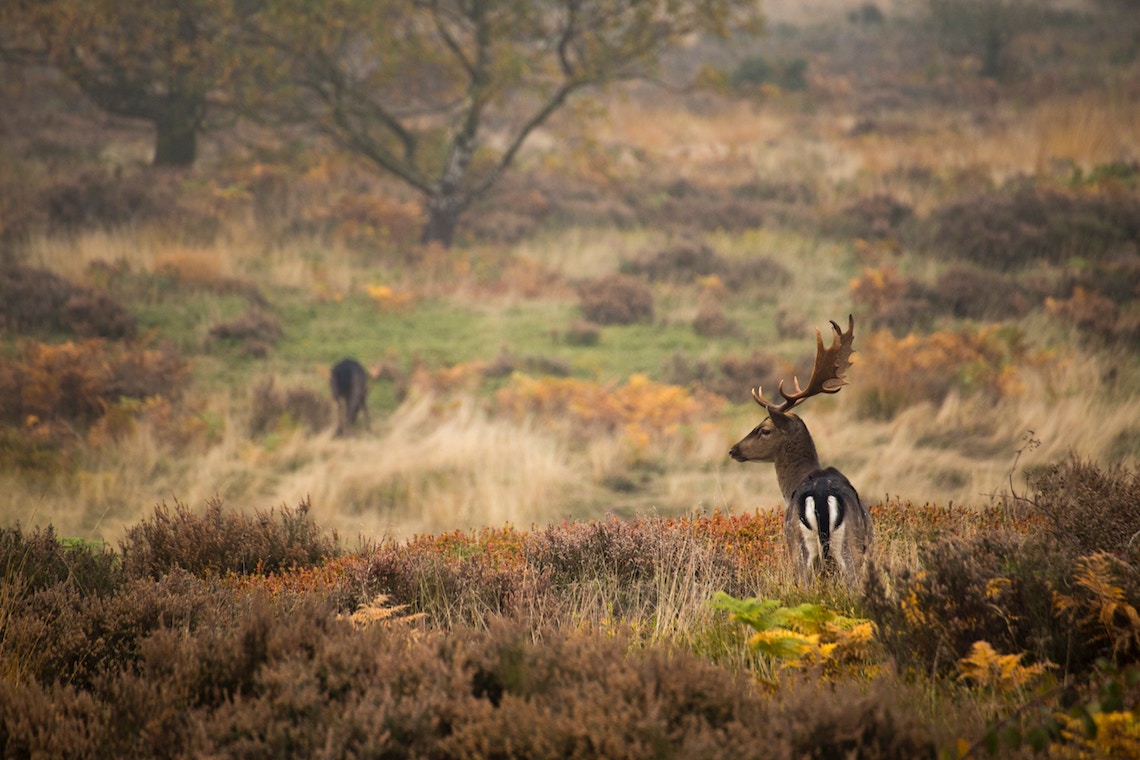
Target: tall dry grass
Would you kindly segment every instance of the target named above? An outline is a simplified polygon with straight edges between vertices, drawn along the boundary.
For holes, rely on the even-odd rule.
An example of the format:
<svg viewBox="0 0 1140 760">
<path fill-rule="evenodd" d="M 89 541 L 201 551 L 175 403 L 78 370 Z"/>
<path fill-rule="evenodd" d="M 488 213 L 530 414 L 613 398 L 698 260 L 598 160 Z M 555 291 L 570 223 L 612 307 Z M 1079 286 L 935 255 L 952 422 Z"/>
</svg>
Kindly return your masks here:
<svg viewBox="0 0 1140 760">
<path fill-rule="evenodd" d="M 947 177 L 955 173 L 978 172 L 997 184 L 1020 175 L 1052 176 L 1056 171 L 1076 167 L 1085 170 L 1108 163 L 1133 160 L 1140 135 L 1140 105 L 1120 88 L 1108 88 L 1097 91 L 1054 97 L 1032 105 L 996 104 L 984 123 L 971 119 L 967 112 L 953 113 L 917 112 L 909 117 L 910 129 L 902 134 L 884 134 L 837 139 L 859 155 L 859 164 L 871 181 L 888 182 L 890 174 L 920 166 Z"/>
</svg>

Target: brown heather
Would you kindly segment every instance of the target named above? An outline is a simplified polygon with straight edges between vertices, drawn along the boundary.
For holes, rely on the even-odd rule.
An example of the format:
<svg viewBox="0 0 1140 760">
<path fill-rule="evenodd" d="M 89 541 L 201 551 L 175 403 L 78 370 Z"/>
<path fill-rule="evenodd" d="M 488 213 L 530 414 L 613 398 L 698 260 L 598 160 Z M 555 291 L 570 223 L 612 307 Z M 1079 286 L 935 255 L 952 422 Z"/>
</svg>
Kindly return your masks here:
<svg viewBox="0 0 1140 760">
<path fill-rule="evenodd" d="M 921 544 L 917 564 L 874 572 L 861 601 L 836 588 L 820 589 L 826 604 L 873 619 L 882 648 L 869 648 L 863 667 L 838 672 L 785 670 L 777 681 L 755 679 L 743 630 L 708 605 L 715 591 L 773 596 L 796 592 L 781 572 L 779 513 L 570 522 L 525 532 L 508 527 L 368 544 L 346 553 L 311 521 L 307 504 L 249 517 L 210 504 L 203 513 L 163 506 L 128 532 L 117 553 L 106 546 L 60 541 L 50 529 L 6 529 L 0 536 L 0 566 L 5 572 L 0 609 L 0 746 L 6 756 L 50 755 L 135 757 L 368 755 L 455 758 L 502 757 L 929 758 L 984 730 L 968 692 L 953 682 L 959 661 L 981 640 L 998 652 L 1024 653 L 1026 668 L 1040 662 L 1071 685 L 1069 699 L 1091 700 L 1118 677 L 1095 663 L 1100 656 L 1128 668 L 1140 652 L 1140 625 L 1128 627 L 1140 595 L 1127 559 L 1084 556 L 1057 541 L 1059 528 L 1037 506 L 1103 487 L 1107 500 L 1121 498 L 1137 475 L 1062 464 L 1064 485 L 1042 478 L 1032 504 L 1013 498 L 982 511 L 891 503 L 874 507 L 884 557 Z M 1028 693 L 1001 708 L 1026 731 L 1061 695 Z M 1105 608 L 1120 614 L 1108 636 L 1096 630 Z M 1134 705 L 1135 690 L 1122 690 L 1114 700 Z M 923 706 L 934 696 L 940 706 L 934 714 Z"/>
</svg>

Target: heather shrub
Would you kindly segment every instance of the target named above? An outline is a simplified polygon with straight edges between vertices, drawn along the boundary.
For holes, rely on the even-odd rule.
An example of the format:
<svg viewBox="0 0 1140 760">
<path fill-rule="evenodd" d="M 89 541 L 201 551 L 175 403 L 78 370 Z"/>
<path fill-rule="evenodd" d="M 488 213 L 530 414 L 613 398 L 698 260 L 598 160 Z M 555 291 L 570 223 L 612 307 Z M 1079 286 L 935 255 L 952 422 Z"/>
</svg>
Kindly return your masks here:
<svg viewBox="0 0 1140 760">
<path fill-rule="evenodd" d="M 685 240 L 659 251 L 647 260 L 626 262 L 622 266 L 623 271 L 631 274 L 644 276 L 651 281 L 667 281 L 685 284 L 690 283 L 700 277 L 706 277 L 713 274 L 723 274 L 726 268 L 726 262 L 708 245 Z"/>
<path fill-rule="evenodd" d="M 257 358 L 266 357 L 283 333 L 283 326 L 277 318 L 258 309 L 245 313 L 232 320 L 219 323 L 210 328 L 208 335 L 209 343 L 233 347 L 242 355 Z"/>
<path fill-rule="evenodd" d="M 849 239 L 878 240 L 897 237 L 904 226 L 914 216 L 912 207 L 887 194 L 878 194 L 861 198 L 846 206 L 824 223 L 824 229 L 827 233 L 836 237 Z"/>
<path fill-rule="evenodd" d="M 278 756 L 287 755 L 482 757 L 595 756 L 641 758 L 668 756 L 737 757 L 762 745 L 767 756 L 792 757 L 789 734 L 772 716 L 771 704 L 745 681 L 682 651 L 630 651 L 624 638 L 559 629 L 541 631 L 539 640 L 518 626 L 496 625 L 489 631 L 468 630 L 462 637 L 415 633 L 400 625 L 380 624 L 361 631 L 333 620 L 327 608 L 305 602 L 283 616 L 255 598 L 241 621 L 212 628 L 164 629 L 141 641 L 137 661 L 82 692 L 59 686 L 34 686 L 21 694 L 1 684 L 0 727 L 7 752 L 25 748 L 30 755 L 60 747 L 68 755 Z"/>
<path fill-rule="evenodd" d="M 1028 312 L 1032 305 L 1024 287 L 1012 278 L 969 266 L 953 266 L 939 277 L 930 294 L 933 307 L 956 318 L 980 320 L 990 319 L 997 320 L 1021 316 Z"/>
<path fill-rule="evenodd" d="M 669 383 L 680 386 L 697 386 L 705 391 L 735 402 L 746 400 L 748 391 L 756 386 L 773 387 L 778 380 L 778 365 L 776 360 L 754 350 L 749 356 L 727 356 L 716 362 L 704 359 L 692 359 L 680 352 L 674 353 L 664 369 L 664 376 Z"/>
<path fill-rule="evenodd" d="M 164 503 L 155 507 L 153 516 L 130 528 L 120 543 L 124 573 L 131 578 L 160 578 L 178 568 L 199 576 L 219 576 L 227 574 L 273 573 L 292 567 L 310 567 L 322 564 L 340 553 L 337 536 L 324 536 L 309 516 L 310 503 L 302 501 L 295 510 L 288 507 L 248 515 L 224 510 L 220 499 L 208 501 L 204 513 L 198 514 L 176 501 L 173 513 Z"/>
<path fill-rule="evenodd" d="M 854 24 L 866 24 L 871 25 L 884 23 L 886 19 L 884 12 L 880 9 L 876 3 L 870 2 L 866 2 L 861 4 L 858 8 L 848 11 L 847 16 L 848 21 Z"/>
<path fill-rule="evenodd" d="M 12 594 L 24 597 L 65 582 L 75 587 L 80 595 L 104 595 L 113 591 L 121 583 L 121 569 L 116 556 L 106 545 L 64 540 L 58 537 L 51 526 L 26 533 L 17 526 L 0 530 L 0 569 L 3 573 L 4 582 Z"/>
<path fill-rule="evenodd" d="M 989 531 L 975 536 L 948 536 L 920 546 L 920 568 L 901 572 L 888 586 L 873 571 L 864 591 L 863 605 L 877 626 L 884 645 L 901 664 L 917 673 L 949 674 L 977 641 L 985 641 L 1002 652 L 1028 652 L 1038 662 L 1048 661 L 1077 668 L 1090 654 L 1053 612 L 1053 591 L 1063 588 L 1070 571 L 1072 557 L 1047 540 L 1001 531 Z"/>
<path fill-rule="evenodd" d="M 1119 343 L 1126 346 L 1135 346 L 1140 338 L 1140 314 L 1134 310 L 1122 310 L 1113 300 L 1099 293 L 1090 291 L 1080 286 L 1075 286 L 1069 299 L 1046 298 L 1045 304 L 1047 311 L 1059 317 L 1085 334 L 1105 343 Z"/>
<path fill-rule="evenodd" d="M 217 606 L 218 599 L 198 581 L 188 575 L 176 573 L 157 583 L 147 580 L 125 580 L 108 593 L 97 595 L 84 592 L 70 579 L 55 583 L 6 606 L 6 622 L 0 640 L 5 681 L 49 683 L 57 681 L 88 689 L 103 677 L 135 660 L 139 640 L 162 626 L 182 627 L 195 625 L 209 617 Z"/>
<path fill-rule="evenodd" d="M 600 342 L 600 329 L 596 324 L 583 320 L 574 320 L 561 334 L 562 341 L 569 345 L 582 347 L 595 346 Z"/>
<path fill-rule="evenodd" d="M 8 264 L 0 269 L 0 311 L 5 329 L 12 333 L 26 333 L 33 329 L 50 330 L 63 330 L 60 320 L 66 303 L 75 292 L 74 286 L 66 280 L 45 269 L 35 269 L 16 264 Z"/>
<path fill-rule="evenodd" d="M 692 325 L 695 332 L 702 337 L 710 338 L 725 337 L 740 333 L 740 327 L 735 321 L 727 317 L 719 304 L 709 302 L 702 305 L 693 320 Z"/>
<path fill-rule="evenodd" d="M 1088 555 L 1098 552 L 1126 554 L 1134 559 L 1140 556 L 1140 540 L 1136 539 L 1140 526 L 1140 500 L 1137 495 L 1140 484 L 1140 469 L 1119 466 L 1103 469 L 1092 463 L 1075 458 L 1070 458 L 1033 473 L 1030 479 L 1033 506 L 1045 519 L 1048 530 L 1053 539 L 1069 547 L 1074 555 Z"/>
<path fill-rule="evenodd" d="M 762 702 L 746 683 L 683 651 L 630 652 L 623 636 L 545 630 L 537 642 L 524 630 L 500 630 L 473 653 L 475 693 L 494 709 L 481 711 L 479 720 L 459 727 L 450 745 L 481 756 L 570 756 L 639 757 L 684 756 L 724 757 L 758 739 L 770 725 Z M 766 746 L 781 746 L 775 736 Z"/>
<path fill-rule="evenodd" d="M 802 180 L 795 180 L 772 176 L 768 178 L 756 178 L 733 186 L 730 191 L 733 197 L 754 202 L 777 203 L 791 205 L 797 204 L 811 206 L 818 202 L 818 194 L 811 184 Z"/>
<path fill-rule="evenodd" d="M 103 292 L 76 285 L 49 271 L 15 264 L 0 266 L 0 327 L 14 333 L 43 332 L 59 332 L 70 333 L 82 338 L 103 337 L 113 339 L 127 339 L 135 337 L 137 326 L 135 318 L 117 302 Z"/>
<path fill-rule="evenodd" d="M 333 407 L 328 398 L 307 388 L 299 386 L 282 390 L 278 388 L 274 377 L 267 376 L 256 383 L 251 392 L 251 406 L 249 428 L 251 436 L 257 437 L 273 431 L 281 424 L 303 426 L 312 434 L 328 427 L 333 419 Z"/>
<path fill-rule="evenodd" d="M 413 612 L 427 614 L 434 624 L 444 626 L 479 625 L 491 617 L 502 615 L 511 616 L 536 603 L 535 595 L 544 585 L 543 579 L 530 576 L 516 564 L 504 564 L 492 553 L 474 547 L 456 555 L 432 550 L 424 542 L 402 545 L 386 542 L 368 554 L 363 575 L 365 586 L 389 597 L 393 603 L 408 605 Z"/>
<path fill-rule="evenodd" d="M 639 220 L 644 227 L 677 231 L 689 235 L 695 231 L 724 231 L 735 232 L 762 227 L 770 208 L 747 197 L 740 197 L 731 189 L 697 185 L 683 179 L 671 183 L 655 192 L 649 192 L 642 182 L 630 188 L 626 201 L 636 209 Z"/>
<path fill-rule="evenodd" d="M 86 227 L 116 227 L 140 219 L 158 217 L 164 203 L 153 194 L 156 186 L 150 176 L 134 175 L 128 177 L 114 176 L 100 170 L 88 170 L 70 175 L 43 190 L 41 200 L 46 209 L 50 230 L 70 232 Z"/>
<path fill-rule="evenodd" d="M 686 284 L 715 276 L 718 282 L 735 291 L 756 284 L 771 287 L 790 284 L 792 277 L 790 271 L 781 264 L 765 256 L 757 256 L 742 260 L 725 258 L 719 255 L 708 245 L 688 240 L 683 240 L 667 247 L 647 258 L 623 262 L 622 269 L 625 273 L 643 276 L 650 280 Z"/>
<path fill-rule="evenodd" d="M 1057 289 L 1057 294 L 1072 293 L 1078 288 L 1108 299 L 1119 307 L 1125 307 L 1134 302 L 1140 292 L 1140 258 L 1133 256 L 1126 256 L 1119 259 L 1099 262 L 1082 262 L 1082 265 L 1068 270 Z"/>
<path fill-rule="evenodd" d="M 932 295 L 925 286 L 913 278 L 903 276 L 893 267 L 865 268 L 861 275 L 849 282 L 849 290 L 856 307 L 872 329 L 888 329 L 897 335 L 927 326 L 932 316 Z"/>
<path fill-rule="evenodd" d="M 651 518 L 563 523 L 525 533 L 508 529 L 418 537 L 405 543 L 386 542 L 366 552 L 360 576 L 362 587 L 387 595 L 394 604 L 406 604 L 438 625 L 485 625 L 489 618 L 499 615 L 535 620 L 604 618 L 616 625 L 623 621 L 654 619 L 654 631 L 666 631 L 703 604 L 714 590 L 724 589 L 740 594 L 752 573 L 771 562 L 779 527 L 768 518 L 715 516 L 697 520 Z"/>
<path fill-rule="evenodd" d="M 64 328 L 81 338 L 102 337 L 113 339 L 132 339 L 136 332 L 136 320 L 115 300 L 103 293 L 85 290 L 77 293 L 68 299 L 64 306 L 61 321 Z"/>
<path fill-rule="evenodd" d="M 542 355 L 518 356 L 504 349 L 493 361 L 486 364 L 482 370 L 483 376 L 490 378 L 507 378 L 515 372 L 528 372 L 547 376 L 562 377 L 568 377 L 573 373 L 570 363 L 560 358 Z"/>
<path fill-rule="evenodd" d="M 579 286 L 580 309 L 584 318 L 599 325 L 625 325 L 653 320 L 653 296 L 649 286 L 639 279 L 628 275 L 615 274 L 584 283 Z"/>
<path fill-rule="evenodd" d="M 533 533 L 524 546 L 526 561 L 541 572 L 546 573 L 556 586 L 564 586 L 602 577 L 610 577 L 620 586 L 633 585 L 653 578 L 670 567 L 677 558 L 688 553 L 692 547 L 692 537 L 676 531 L 663 531 L 656 521 L 643 519 L 623 520 L 612 517 L 606 520 L 553 525 Z M 725 574 L 729 579 L 733 575 L 729 566 Z"/>
<path fill-rule="evenodd" d="M 808 65 L 807 59 L 799 58 L 787 60 L 782 59 L 772 62 L 762 56 L 749 56 L 740 61 L 729 75 L 729 85 L 736 90 L 750 90 L 768 85 L 791 91 L 801 91 L 807 88 L 806 74 Z"/>
<path fill-rule="evenodd" d="M 795 688 L 785 697 L 781 720 L 791 733 L 789 757 L 824 760 L 830 758 L 880 758 L 884 760 L 934 759 L 939 756 L 938 749 L 914 701 L 908 701 L 900 685 L 880 680 L 867 687 L 853 682 L 821 683 L 813 679 Z"/>
<path fill-rule="evenodd" d="M 1140 238 L 1140 199 L 1128 195 L 1071 194 L 1022 186 L 1012 189 L 956 202 L 937 210 L 932 216 L 932 245 L 943 254 L 989 268 L 1008 271 L 1034 264 L 1062 264 L 1073 259 L 1100 261 L 1117 256 L 1136 255 L 1136 240 Z"/>
</svg>

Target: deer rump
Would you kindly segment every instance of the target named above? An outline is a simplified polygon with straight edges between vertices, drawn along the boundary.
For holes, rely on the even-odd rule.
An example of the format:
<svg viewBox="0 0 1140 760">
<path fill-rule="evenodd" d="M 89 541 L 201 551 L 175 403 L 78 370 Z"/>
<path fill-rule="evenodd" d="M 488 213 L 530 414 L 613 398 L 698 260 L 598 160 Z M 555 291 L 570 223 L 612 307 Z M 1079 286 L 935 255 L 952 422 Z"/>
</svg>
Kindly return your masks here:
<svg viewBox="0 0 1140 760">
<path fill-rule="evenodd" d="M 869 518 L 856 490 L 847 478 L 833 467 L 812 472 L 793 492 L 785 519 L 785 532 L 789 549 L 801 574 L 806 578 L 820 572 L 838 572 L 846 579 L 854 579 L 860 571 L 869 536 Z"/>
</svg>

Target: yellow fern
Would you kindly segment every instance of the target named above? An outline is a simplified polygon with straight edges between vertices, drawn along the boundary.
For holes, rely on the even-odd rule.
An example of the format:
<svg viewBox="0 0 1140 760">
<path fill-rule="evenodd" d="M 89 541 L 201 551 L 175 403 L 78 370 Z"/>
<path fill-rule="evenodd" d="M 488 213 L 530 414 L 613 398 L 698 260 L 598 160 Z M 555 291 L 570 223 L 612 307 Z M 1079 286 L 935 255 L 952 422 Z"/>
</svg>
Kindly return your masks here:
<svg viewBox="0 0 1140 760">
<path fill-rule="evenodd" d="M 390 623 L 405 623 L 419 620 L 425 617 L 424 613 L 403 614 L 408 605 L 407 604 L 388 606 L 389 597 L 384 594 L 379 594 L 370 601 L 361 605 L 350 615 L 338 614 L 337 619 L 348 619 L 352 624 L 354 628 L 361 629 L 383 622 Z"/>
<path fill-rule="evenodd" d="M 1038 663 L 1027 666 L 1020 664 L 1024 653 L 1004 655 L 998 654 L 987 641 L 979 641 L 974 643 L 968 655 L 957 662 L 961 678 L 971 680 L 979 687 L 991 689 L 1004 694 L 1025 688 L 1035 681 L 1047 671 L 1048 663 Z"/>
<path fill-rule="evenodd" d="M 1098 637 L 1105 639 L 1111 644 L 1114 656 L 1140 648 L 1140 613 L 1128 600 L 1122 587 L 1115 584 L 1118 561 L 1111 555 L 1101 552 L 1079 559 L 1074 582 L 1082 592 L 1071 596 L 1055 592 L 1054 604 L 1059 613 L 1066 615 L 1093 629 Z"/>
</svg>

